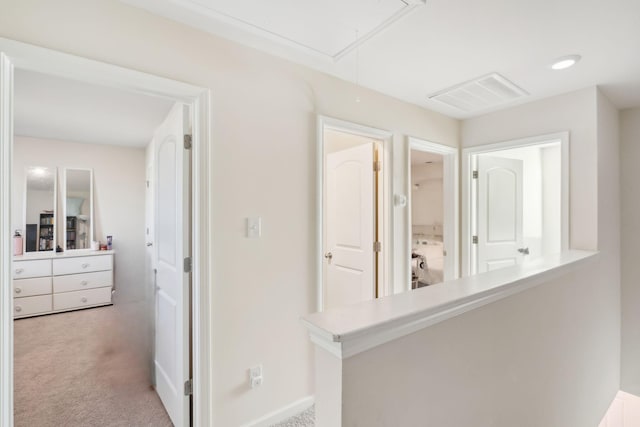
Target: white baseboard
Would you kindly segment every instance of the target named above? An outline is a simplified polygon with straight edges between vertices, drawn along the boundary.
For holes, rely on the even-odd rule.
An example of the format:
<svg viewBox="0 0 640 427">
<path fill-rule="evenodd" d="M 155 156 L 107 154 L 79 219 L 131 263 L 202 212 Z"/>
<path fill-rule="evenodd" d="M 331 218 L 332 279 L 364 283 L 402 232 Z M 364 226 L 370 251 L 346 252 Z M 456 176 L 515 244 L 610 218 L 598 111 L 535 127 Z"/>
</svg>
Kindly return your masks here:
<svg viewBox="0 0 640 427">
<path fill-rule="evenodd" d="M 272 425 L 285 420 L 288 418 L 304 411 L 313 405 L 315 401 L 314 396 L 308 396 L 270 413 L 258 419 L 243 425 L 242 427 L 268 427 Z"/>
</svg>

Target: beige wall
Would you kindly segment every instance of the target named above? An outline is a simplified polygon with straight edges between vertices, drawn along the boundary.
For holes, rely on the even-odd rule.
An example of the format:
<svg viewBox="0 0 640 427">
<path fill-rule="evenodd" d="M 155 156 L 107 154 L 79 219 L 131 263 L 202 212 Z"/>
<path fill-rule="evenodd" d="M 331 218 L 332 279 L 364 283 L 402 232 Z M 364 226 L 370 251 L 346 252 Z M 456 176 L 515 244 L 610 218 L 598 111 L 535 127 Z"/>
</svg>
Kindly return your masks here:
<svg viewBox="0 0 640 427">
<path fill-rule="evenodd" d="M 213 371 L 214 383 L 212 411 L 217 426 L 234 426 L 253 420 L 314 392 L 312 347 L 298 319 L 316 308 L 315 261 L 315 217 L 316 113 L 394 131 L 394 174 L 399 184 L 393 191 L 407 194 L 406 171 L 402 167 L 406 154 L 406 134 L 457 147 L 459 125 L 457 121 L 364 89 L 359 92 L 361 103 L 355 103 L 356 86 L 186 27 L 115 1 L 99 0 L 63 0 L 54 3 L 42 0 L 0 0 L 0 36 L 47 47 L 210 88 L 212 95 L 212 118 L 213 157 L 211 190 L 213 251 L 212 305 L 213 315 Z M 245 239 L 244 234 L 245 217 L 262 216 L 263 234 L 261 239 Z M 258 363 L 263 363 L 265 381 L 261 388 L 249 389 L 247 369 Z M 395 215 L 394 228 L 404 240 L 408 230 L 402 215 Z M 405 253 L 407 244 L 402 240 L 398 247 Z"/>
<path fill-rule="evenodd" d="M 640 396 L 640 326 L 640 272 L 640 263 L 637 258 L 640 253 L 640 227 L 638 221 L 640 217 L 640 169 L 637 164 L 640 159 L 640 108 L 625 110 L 621 113 L 621 180 L 622 202 L 622 251 L 622 348 L 621 389 Z"/>
<path fill-rule="evenodd" d="M 469 146 L 569 130 L 571 134 L 571 246 L 595 249 L 597 243 L 602 254 L 596 261 L 534 288 L 464 314 L 345 360 L 342 366 L 342 425 L 386 426 L 391 425 L 479 426 L 548 426 L 581 427 L 599 424 L 620 386 L 620 330 L 619 233 L 616 219 L 619 215 L 617 112 L 595 87 L 464 121 L 462 126 L 463 144 Z"/>
</svg>

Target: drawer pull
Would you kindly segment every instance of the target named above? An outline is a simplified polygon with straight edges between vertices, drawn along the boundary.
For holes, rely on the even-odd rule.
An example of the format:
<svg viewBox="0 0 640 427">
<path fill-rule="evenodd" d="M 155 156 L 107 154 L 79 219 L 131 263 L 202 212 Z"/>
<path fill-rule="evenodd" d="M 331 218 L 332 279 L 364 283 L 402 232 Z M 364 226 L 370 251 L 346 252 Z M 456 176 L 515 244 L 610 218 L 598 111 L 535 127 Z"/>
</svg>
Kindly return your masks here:
<svg viewBox="0 0 640 427">
<path fill-rule="evenodd" d="M 88 301 L 86 297 L 82 297 L 81 300 L 82 303 L 86 303 Z"/>
<path fill-rule="evenodd" d="M 80 266 L 84 269 L 85 269 L 89 267 L 91 265 L 88 263 L 84 263 Z"/>
<path fill-rule="evenodd" d="M 18 274 L 20 274 L 24 272 L 24 269 L 22 268 L 17 268 L 16 270 L 15 268 L 15 273 Z"/>
<path fill-rule="evenodd" d="M 18 294 L 20 294 L 22 292 L 21 288 L 17 287 L 15 289 L 15 293 Z"/>
<path fill-rule="evenodd" d="M 88 282 L 87 280 L 82 280 L 80 283 L 80 285 L 85 286 L 89 283 Z"/>
<path fill-rule="evenodd" d="M 15 311 L 17 312 L 21 312 L 22 310 L 21 306 L 15 306 Z"/>
</svg>

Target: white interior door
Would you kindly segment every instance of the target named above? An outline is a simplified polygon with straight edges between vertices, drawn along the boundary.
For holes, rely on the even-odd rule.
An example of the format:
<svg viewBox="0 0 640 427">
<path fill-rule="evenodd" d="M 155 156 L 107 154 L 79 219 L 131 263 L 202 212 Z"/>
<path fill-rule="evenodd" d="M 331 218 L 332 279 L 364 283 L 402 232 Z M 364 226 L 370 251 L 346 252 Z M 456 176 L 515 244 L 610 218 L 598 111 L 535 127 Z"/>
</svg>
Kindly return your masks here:
<svg viewBox="0 0 640 427">
<path fill-rule="evenodd" d="M 11 281 L 12 248 L 11 243 L 11 184 L 13 133 L 13 65 L 8 57 L 0 51 L 0 397 L 0 426 L 13 426 L 13 344 L 12 340 L 13 318 L 13 299 Z"/>
<path fill-rule="evenodd" d="M 478 242 L 477 247 L 478 272 L 484 272 L 517 264 L 522 261 L 524 248 L 522 248 L 523 238 L 523 160 L 510 159 L 480 155 L 477 164 L 478 176 L 477 180 L 478 196 L 477 231 Z"/>
<path fill-rule="evenodd" d="M 145 253 L 145 319 L 148 323 L 149 327 L 147 337 L 148 341 L 150 358 L 148 362 L 150 364 L 149 368 L 151 385 L 156 386 L 155 371 L 155 329 L 154 327 L 155 321 L 155 249 L 153 246 L 155 236 L 154 227 L 154 217 L 155 205 L 153 197 L 154 181 L 153 166 L 151 163 L 147 165 L 146 174 L 145 207 L 145 240 L 146 244 Z"/>
<path fill-rule="evenodd" d="M 155 189 L 154 193 L 155 207 L 154 219 L 155 223 L 156 294 L 155 303 L 155 350 L 154 359 L 157 391 L 175 427 L 189 426 L 189 396 L 185 395 L 184 384 L 189 378 L 189 274 L 184 272 L 184 259 L 189 256 L 189 206 L 188 157 L 183 143 L 184 133 L 184 105 L 176 104 L 156 133 L 155 138 L 154 175 Z"/>
<path fill-rule="evenodd" d="M 325 219 L 324 309 L 375 299 L 375 257 L 374 248 L 376 216 L 375 206 L 374 143 L 370 143 L 328 154 L 326 158 L 326 200 Z"/>
</svg>

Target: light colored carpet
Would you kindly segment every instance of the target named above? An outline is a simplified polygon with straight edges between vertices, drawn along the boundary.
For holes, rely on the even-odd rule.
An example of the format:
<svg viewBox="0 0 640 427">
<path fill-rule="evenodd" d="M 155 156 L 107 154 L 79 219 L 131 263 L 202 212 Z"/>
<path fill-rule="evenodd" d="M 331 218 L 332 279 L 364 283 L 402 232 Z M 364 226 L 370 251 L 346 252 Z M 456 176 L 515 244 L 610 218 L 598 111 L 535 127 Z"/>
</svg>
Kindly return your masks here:
<svg viewBox="0 0 640 427">
<path fill-rule="evenodd" d="M 160 427 L 172 424 L 157 395 L 150 385 L 148 353 L 135 340 L 141 338 L 132 336 L 131 331 L 134 327 L 125 309 L 120 309 L 115 306 L 103 307 L 18 320 L 14 322 L 15 357 L 14 361 L 15 397 L 15 427 L 34 427 L 149 426 Z"/>
<path fill-rule="evenodd" d="M 290 418 L 274 425 L 271 427 L 315 427 L 315 407 L 311 406 L 310 408 L 297 415 Z"/>
</svg>

